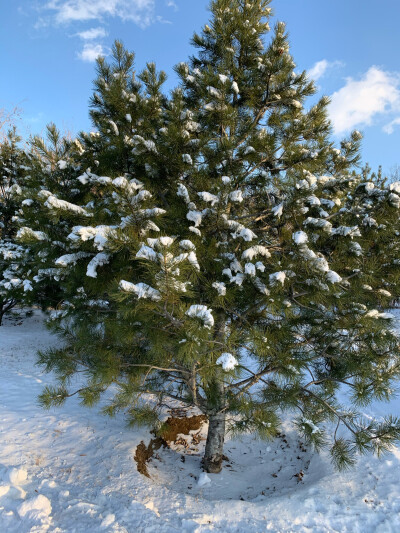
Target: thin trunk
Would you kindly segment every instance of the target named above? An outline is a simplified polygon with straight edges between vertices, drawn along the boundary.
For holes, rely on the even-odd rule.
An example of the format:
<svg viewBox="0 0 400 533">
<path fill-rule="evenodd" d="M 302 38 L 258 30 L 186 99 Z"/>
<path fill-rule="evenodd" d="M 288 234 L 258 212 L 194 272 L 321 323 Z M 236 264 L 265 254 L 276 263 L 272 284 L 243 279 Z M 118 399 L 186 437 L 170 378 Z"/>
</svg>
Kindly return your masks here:
<svg viewBox="0 0 400 533">
<path fill-rule="evenodd" d="M 16 304 L 16 300 L 12 300 L 8 303 L 3 301 L 0 301 L 0 328 L 2 325 L 3 319 L 6 313 L 12 309 Z"/>
<path fill-rule="evenodd" d="M 209 473 L 217 473 L 221 472 L 222 468 L 223 449 L 225 433 L 225 412 L 224 412 L 209 416 L 209 426 L 204 457 L 203 464 L 204 470 Z"/>
<path fill-rule="evenodd" d="M 208 391 L 208 413 L 209 426 L 203 463 L 204 470 L 209 473 L 219 473 L 222 469 L 222 462 L 226 422 L 226 391 L 222 376 L 217 373 L 215 381 L 211 385 Z M 214 336 L 219 343 L 224 343 L 225 336 L 226 320 L 225 312 L 222 310 L 218 310 L 216 318 Z"/>
</svg>

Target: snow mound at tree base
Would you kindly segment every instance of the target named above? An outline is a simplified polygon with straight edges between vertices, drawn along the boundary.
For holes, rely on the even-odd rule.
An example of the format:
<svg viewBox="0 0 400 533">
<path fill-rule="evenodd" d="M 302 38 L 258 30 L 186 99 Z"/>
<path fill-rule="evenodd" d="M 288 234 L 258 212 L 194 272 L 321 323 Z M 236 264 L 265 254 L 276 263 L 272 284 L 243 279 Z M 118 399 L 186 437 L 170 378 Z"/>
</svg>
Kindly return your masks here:
<svg viewBox="0 0 400 533">
<path fill-rule="evenodd" d="M 206 474 L 211 481 L 206 483 L 201 482 L 202 464 L 207 428 L 206 423 L 200 430 L 190 431 L 188 435 L 179 434 L 174 442 L 169 442 L 168 446 L 160 447 L 155 451 L 147 464 L 147 473 L 154 484 L 163 486 L 174 492 L 213 501 L 229 500 L 258 501 L 295 492 L 302 486 L 312 485 L 327 473 L 326 467 L 318 455 L 306 447 L 295 432 L 289 430 L 282 433 L 272 442 L 263 441 L 253 435 L 246 434 L 239 438 L 232 438 L 228 435 L 224 450 L 223 471 L 219 474 Z"/>
</svg>

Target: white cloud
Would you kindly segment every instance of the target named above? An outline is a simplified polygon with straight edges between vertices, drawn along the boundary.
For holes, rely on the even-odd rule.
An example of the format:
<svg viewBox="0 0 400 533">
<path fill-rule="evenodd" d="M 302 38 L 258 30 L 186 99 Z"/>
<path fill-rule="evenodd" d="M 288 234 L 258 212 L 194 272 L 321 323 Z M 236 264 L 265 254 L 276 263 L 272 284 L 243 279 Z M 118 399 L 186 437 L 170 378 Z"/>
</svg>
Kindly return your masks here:
<svg viewBox="0 0 400 533">
<path fill-rule="evenodd" d="M 343 65 L 342 61 L 333 61 L 331 62 L 325 59 L 316 62 L 312 68 L 308 70 L 308 76 L 315 81 L 319 80 L 321 78 L 325 75 L 327 70 L 334 67 Z"/>
<path fill-rule="evenodd" d="M 390 135 L 391 134 L 394 132 L 395 126 L 399 125 L 400 127 L 400 117 L 398 117 L 383 127 L 383 131 L 388 134 Z"/>
<path fill-rule="evenodd" d="M 101 27 L 96 27 L 98 28 L 93 28 L 77 33 L 76 36 L 77 36 L 84 40 L 92 40 L 107 36 L 107 33 L 105 29 Z"/>
<path fill-rule="evenodd" d="M 168 1 L 166 3 L 167 7 L 173 8 L 176 12 L 178 9 L 178 7 L 174 0 L 166 0 Z"/>
<path fill-rule="evenodd" d="M 315 81 L 316 81 L 324 75 L 329 65 L 328 61 L 324 59 L 315 63 L 315 64 L 312 68 L 308 70 L 308 76 Z"/>
<path fill-rule="evenodd" d="M 87 62 L 93 62 L 100 56 L 104 56 L 105 54 L 103 47 L 101 44 L 89 43 L 85 43 L 83 49 L 78 54 L 79 59 L 80 59 Z"/>
<path fill-rule="evenodd" d="M 332 101 L 329 110 L 335 133 L 340 134 L 347 132 L 357 126 L 366 126 L 371 125 L 374 119 L 381 114 L 393 113 L 400 109 L 400 75 L 386 72 L 375 66 L 373 66 L 364 74 L 360 80 L 355 80 L 352 78 L 346 78 L 346 85 L 332 95 L 331 99 Z"/>
<path fill-rule="evenodd" d="M 155 0 L 50 0 L 44 5 L 43 9 L 53 13 L 55 22 L 61 24 L 66 24 L 80 21 L 101 20 L 105 17 L 116 17 L 126 21 L 131 21 L 142 27 L 146 27 L 154 21 L 154 16 Z"/>
</svg>

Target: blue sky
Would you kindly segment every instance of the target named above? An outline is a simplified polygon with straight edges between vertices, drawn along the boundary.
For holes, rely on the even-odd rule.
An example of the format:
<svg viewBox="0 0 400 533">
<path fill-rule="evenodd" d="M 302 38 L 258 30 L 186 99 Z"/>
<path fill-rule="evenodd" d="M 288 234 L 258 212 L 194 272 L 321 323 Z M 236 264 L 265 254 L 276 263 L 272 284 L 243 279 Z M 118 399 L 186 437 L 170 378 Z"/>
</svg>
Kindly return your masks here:
<svg viewBox="0 0 400 533">
<path fill-rule="evenodd" d="M 128 49 L 135 51 L 138 71 L 149 61 L 153 61 L 170 76 L 166 86 L 171 89 L 176 81 L 172 68 L 174 64 L 187 59 L 191 52 L 189 41 L 194 29 L 199 30 L 208 19 L 207 0 L 13 0 L 0 3 L 0 108 L 12 109 L 15 105 L 22 109 L 20 127 L 24 134 L 42 132 L 46 123 L 53 121 L 62 129 L 75 133 L 82 129 L 90 129 L 88 102 L 95 73 L 93 59 L 99 53 L 107 54 L 114 39 L 121 39 Z M 369 0 L 275 0 L 272 4 L 276 19 L 285 21 L 290 35 L 291 48 L 298 70 L 307 69 L 316 78 L 321 93 L 332 97 L 331 114 L 337 140 L 353 129 L 358 129 L 364 133 L 362 158 L 374 168 L 380 163 L 388 173 L 400 160 L 400 2 L 396 0 L 383 0 L 379 3 Z"/>
</svg>

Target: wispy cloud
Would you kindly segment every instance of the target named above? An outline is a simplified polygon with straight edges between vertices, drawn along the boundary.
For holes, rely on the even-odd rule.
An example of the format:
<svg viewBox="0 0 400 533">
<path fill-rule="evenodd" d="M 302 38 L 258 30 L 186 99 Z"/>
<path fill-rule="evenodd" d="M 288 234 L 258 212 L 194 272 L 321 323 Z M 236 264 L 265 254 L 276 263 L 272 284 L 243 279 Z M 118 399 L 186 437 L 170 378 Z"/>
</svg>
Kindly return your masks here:
<svg viewBox="0 0 400 533">
<path fill-rule="evenodd" d="M 373 65 L 358 81 L 352 78 L 347 78 L 344 87 L 334 93 L 331 98 L 331 103 L 329 111 L 334 128 L 335 134 L 342 134 L 347 132 L 357 126 L 368 126 L 372 124 L 375 119 L 384 114 L 394 114 L 400 111 L 400 74 L 387 72 Z M 385 131 L 390 134 L 394 125 L 398 123 L 396 118 L 392 125 L 388 124 Z"/>
<path fill-rule="evenodd" d="M 383 131 L 389 135 L 391 135 L 394 131 L 396 126 L 400 126 L 400 117 L 399 117 L 397 118 L 396 118 L 387 124 L 383 127 Z"/>
<path fill-rule="evenodd" d="M 342 61 L 333 61 L 331 62 L 325 59 L 316 62 L 312 68 L 308 70 L 309 77 L 315 81 L 319 80 L 321 78 L 326 74 L 327 70 L 334 67 L 343 65 Z"/>
<path fill-rule="evenodd" d="M 166 6 L 172 8 L 176 11 L 178 10 L 178 7 L 174 0 L 167 0 L 166 2 Z"/>
<path fill-rule="evenodd" d="M 124 22 L 130 22 L 144 29 L 153 24 L 172 24 L 169 20 L 158 14 L 156 8 L 161 2 L 167 7 L 178 10 L 175 0 L 44 0 L 38 4 L 36 0 L 33 7 L 37 16 L 33 26 L 36 30 L 52 27 L 65 27 L 67 30 L 72 27 L 78 27 L 80 31 L 73 34 L 69 33 L 69 37 L 77 37 L 85 42 L 82 50 L 76 54 L 79 59 L 92 62 L 100 55 L 106 55 L 109 51 L 109 47 L 105 46 L 104 39 L 108 34 L 104 26 L 114 19 Z"/>
<path fill-rule="evenodd" d="M 81 51 L 77 53 L 77 57 L 81 60 L 87 62 L 94 62 L 97 58 L 97 57 L 106 55 L 104 48 L 102 44 L 98 42 L 98 40 L 108 35 L 105 29 L 101 27 L 91 28 L 87 30 L 74 34 L 73 37 L 78 37 L 85 42 Z"/>
<path fill-rule="evenodd" d="M 115 17 L 125 21 L 132 21 L 141 27 L 145 27 L 151 24 L 155 19 L 155 0 L 50 0 L 43 5 L 42 11 L 48 13 L 50 20 L 59 24 L 67 24 L 75 22 L 102 20 L 106 17 Z"/>
<path fill-rule="evenodd" d="M 101 44 L 91 43 L 85 43 L 82 50 L 77 54 L 79 59 L 86 62 L 93 62 L 100 56 L 104 56 L 105 52 Z"/>
<path fill-rule="evenodd" d="M 42 122 L 44 119 L 44 114 L 43 112 L 39 112 L 35 115 L 28 115 L 24 116 L 24 121 L 30 124 L 34 124 Z"/>
<path fill-rule="evenodd" d="M 80 32 L 76 34 L 75 35 L 79 37 L 83 40 L 88 40 L 86 41 L 102 38 L 107 36 L 107 33 L 105 29 L 101 27 L 96 27 L 98 28 L 93 28 Z"/>
</svg>

